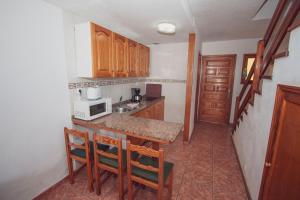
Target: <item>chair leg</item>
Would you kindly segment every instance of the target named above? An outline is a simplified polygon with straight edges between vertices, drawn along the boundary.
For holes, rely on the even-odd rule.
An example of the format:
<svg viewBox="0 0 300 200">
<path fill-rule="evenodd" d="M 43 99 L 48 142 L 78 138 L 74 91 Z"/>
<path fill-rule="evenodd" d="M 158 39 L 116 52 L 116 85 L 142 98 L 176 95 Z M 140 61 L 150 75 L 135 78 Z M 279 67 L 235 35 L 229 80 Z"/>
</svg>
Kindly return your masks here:
<svg viewBox="0 0 300 200">
<path fill-rule="evenodd" d="M 72 160 L 68 154 L 67 157 L 68 168 L 69 174 L 69 180 L 70 184 L 73 184 L 74 182 L 74 177 L 73 164 Z"/>
<path fill-rule="evenodd" d="M 92 169 L 91 162 L 89 161 L 87 161 L 87 168 L 88 182 L 89 192 L 93 192 L 93 180 Z"/>
<path fill-rule="evenodd" d="M 157 191 L 157 200 L 162 200 L 163 194 L 163 185 L 159 185 L 159 187 Z"/>
<path fill-rule="evenodd" d="M 99 195 L 101 194 L 101 185 L 100 187 L 101 183 L 101 179 L 100 181 L 101 177 L 100 174 L 99 169 L 96 165 L 96 163 L 94 167 L 95 173 L 96 187 L 95 185 L 96 189 L 96 194 Z"/>
<path fill-rule="evenodd" d="M 123 182 L 123 174 L 122 173 L 118 175 L 118 180 L 119 194 L 119 200 L 123 200 L 124 189 Z"/>
<path fill-rule="evenodd" d="M 169 199 L 171 200 L 172 199 L 172 195 L 173 183 L 173 167 L 172 169 L 169 176 L 168 191 L 169 194 L 167 195 L 169 195 Z"/>
<path fill-rule="evenodd" d="M 128 180 L 128 200 L 133 200 L 133 183 L 129 177 Z"/>
</svg>

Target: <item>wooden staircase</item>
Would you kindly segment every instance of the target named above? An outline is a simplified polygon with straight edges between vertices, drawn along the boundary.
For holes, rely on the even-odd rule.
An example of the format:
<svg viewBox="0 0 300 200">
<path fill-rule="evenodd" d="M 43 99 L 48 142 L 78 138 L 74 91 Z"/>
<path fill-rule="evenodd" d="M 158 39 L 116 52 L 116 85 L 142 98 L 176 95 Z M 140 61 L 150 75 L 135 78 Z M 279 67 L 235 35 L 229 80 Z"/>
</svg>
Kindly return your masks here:
<svg viewBox="0 0 300 200">
<path fill-rule="evenodd" d="M 256 56 L 255 61 L 252 66 L 240 92 L 239 96 L 236 97 L 234 118 L 233 129 L 233 134 L 236 130 L 237 126 L 243 121 L 244 115 L 247 115 L 247 110 L 248 106 L 254 106 L 255 100 L 255 95 L 262 95 L 262 89 L 263 79 L 272 79 L 272 75 L 274 63 L 274 60 L 279 58 L 289 56 L 288 48 L 290 33 L 292 30 L 300 26 L 300 0 L 280 0 L 273 15 L 270 23 L 263 39 L 258 42 Z M 250 80 L 253 75 L 253 81 Z"/>
</svg>

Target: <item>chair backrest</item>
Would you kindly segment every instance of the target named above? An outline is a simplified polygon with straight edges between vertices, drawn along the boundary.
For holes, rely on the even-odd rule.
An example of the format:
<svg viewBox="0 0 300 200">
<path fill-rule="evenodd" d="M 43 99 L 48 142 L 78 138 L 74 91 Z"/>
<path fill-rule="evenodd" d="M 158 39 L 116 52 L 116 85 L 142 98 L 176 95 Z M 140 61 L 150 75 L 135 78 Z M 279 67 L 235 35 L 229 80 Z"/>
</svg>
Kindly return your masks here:
<svg viewBox="0 0 300 200">
<path fill-rule="evenodd" d="M 114 159 L 118 160 L 118 168 L 122 168 L 123 165 L 122 160 L 122 140 L 121 138 L 117 139 L 115 139 L 105 136 L 100 135 L 96 133 L 95 132 L 93 136 L 94 154 L 94 158 L 96 163 L 99 163 L 99 157 L 103 156 Z M 97 144 L 100 144 L 98 143 L 117 147 L 118 151 L 118 154 L 116 155 L 107 151 L 104 151 L 99 149 Z"/>
<path fill-rule="evenodd" d="M 132 166 L 146 170 L 153 172 L 158 173 L 158 183 L 159 185 L 163 184 L 163 178 L 164 158 L 164 152 L 162 149 L 158 150 L 158 151 L 148 147 L 131 144 L 130 145 L 130 141 L 127 141 L 127 160 L 128 176 L 134 176 L 131 174 Z M 149 157 L 151 157 L 158 160 L 158 166 L 144 165 L 139 162 L 135 160 L 132 160 L 131 156 L 133 152 L 137 152 L 139 155 L 143 155 Z"/>
<path fill-rule="evenodd" d="M 88 132 L 82 132 L 77 130 L 71 129 L 69 129 L 65 127 L 64 130 L 65 140 L 66 148 L 67 152 L 70 152 L 72 149 L 73 148 L 81 149 L 85 151 L 86 153 L 86 159 L 90 160 L 90 149 L 89 145 Z M 72 143 L 70 140 L 70 136 L 76 137 L 81 139 L 84 143 L 82 144 L 75 143 L 74 139 Z"/>
</svg>

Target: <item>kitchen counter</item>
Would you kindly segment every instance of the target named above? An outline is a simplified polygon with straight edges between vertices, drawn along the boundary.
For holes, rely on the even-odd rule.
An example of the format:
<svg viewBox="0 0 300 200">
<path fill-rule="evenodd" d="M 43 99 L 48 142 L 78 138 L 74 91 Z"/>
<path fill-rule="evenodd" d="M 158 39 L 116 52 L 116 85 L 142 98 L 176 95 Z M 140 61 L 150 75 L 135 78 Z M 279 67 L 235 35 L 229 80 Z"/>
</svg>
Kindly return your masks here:
<svg viewBox="0 0 300 200">
<path fill-rule="evenodd" d="M 113 113 L 99 118 L 91 121 L 86 121 L 73 118 L 72 120 L 74 124 L 82 126 L 88 128 L 109 130 L 128 135 L 134 137 L 143 139 L 159 143 L 166 144 L 174 142 L 176 138 L 183 129 L 183 125 L 179 123 L 169 122 L 159 120 L 149 119 L 138 117 L 133 116 L 134 114 L 155 104 L 160 101 L 164 101 L 164 97 L 163 97 L 150 101 L 142 101 L 139 108 L 133 110 L 129 112 L 123 113 Z"/>
</svg>

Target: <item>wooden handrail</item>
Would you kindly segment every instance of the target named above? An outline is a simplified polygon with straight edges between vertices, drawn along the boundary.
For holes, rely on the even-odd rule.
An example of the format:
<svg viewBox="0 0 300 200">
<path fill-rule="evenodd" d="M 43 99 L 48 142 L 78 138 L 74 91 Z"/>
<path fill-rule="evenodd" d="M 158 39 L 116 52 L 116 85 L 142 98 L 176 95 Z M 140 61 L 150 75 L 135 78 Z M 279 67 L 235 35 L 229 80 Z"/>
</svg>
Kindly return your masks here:
<svg viewBox="0 0 300 200">
<path fill-rule="evenodd" d="M 281 15 L 287 1 L 288 0 L 280 0 L 280 1 L 277 6 L 271 19 L 271 21 L 267 29 L 266 33 L 264 37 L 264 40 L 266 44 L 268 43 L 274 29 Z"/>
<path fill-rule="evenodd" d="M 260 81 L 259 77 L 261 72 L 262 62 L 265 45 L 265 41 L 264 40 L 260 40 L 258 43 L 256 56 L 255 60 L 256 60 L 255 70 L 254 72 L 253 87 L 254 92 L 259 92 Z M 254 96 L 254 93 L 253 94 Z"/>
<path fill-rule="evenodd" d="M 275 54 L 279 47 L 286 34 L 288 31 L 289 26 L 293 23 L 293 21 L 296 17 L 300 9 L 300 1 L 298 0 L 292 0 L 292 2 L 290 6 L 290 9 L 286 17 L 281 25 L 279 29 L 279 32 L 276 33 L 274 41 L 271 45 L 268 52 L 264 55 L 266 55 L 263 61 L 261 74 L 260 75 L 260 79 L 264 76 L 265 72 L 266 72 L 269 65 L 272 60 L 273 55 Z"/>
<path fill-rule="evenodd" d="M 234 119 L 234 123 L 238 122 L 237 121 L 239 116 L 238 115 L 239 107 L 240 103 L 240 99 L 238 95 L 236 98 L 235 107 Z"/>
<path fill-rule="evenodd" d="M 253 76 L 256 62 L 255 60 L 254 63 L 252 65 L 248 75 L 247 76 L 246 80 L 245 81 L 242 89 L 239 95 L 239 98 L 242 99 L 242 96 L 243 98 L 245 92 L 247 88 L 251 83 L 251 77 Z"/>
<path fill-rule="evenodd" d="M 244 110 L 247 104 L 248 104 L 251 97 L 252 91 L 252 84 L 251 86 L 242 102 L 241 106 L 238 112 L 238 117 L 240 117 Z"/>
</svg>

